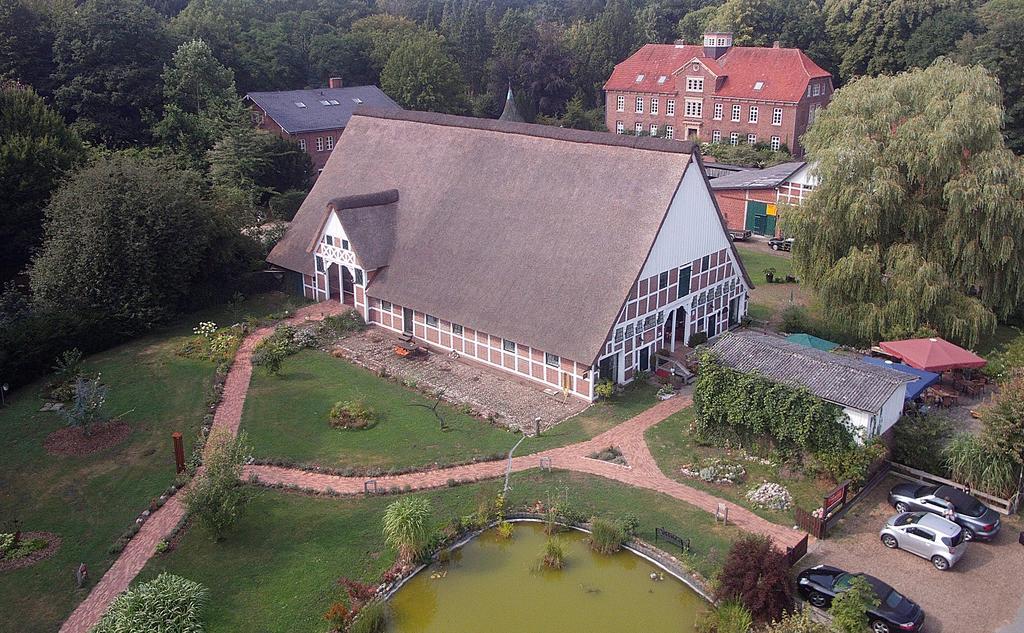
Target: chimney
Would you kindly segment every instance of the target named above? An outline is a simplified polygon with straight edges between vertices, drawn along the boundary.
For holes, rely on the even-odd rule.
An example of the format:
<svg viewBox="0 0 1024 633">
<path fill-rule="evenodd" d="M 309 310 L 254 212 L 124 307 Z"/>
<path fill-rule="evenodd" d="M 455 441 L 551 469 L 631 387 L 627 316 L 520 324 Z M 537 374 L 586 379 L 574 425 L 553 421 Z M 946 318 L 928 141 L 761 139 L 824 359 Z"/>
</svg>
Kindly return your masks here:
<svg viewBox="0 0 1024 633">
<path fill-rule="evenodd" d="M 329 88 L 343 88 L 343 81 L 341 77 L 330 77 L 329 80 Z"/>
<path fill-rule="evenodd" d="M 733 36 L 731 32 L 710 32 L 704 34 L 704 56 L 710 58 L 717 59 L 724 55 L 732 45 L 733 41 Z"/>
</svg>

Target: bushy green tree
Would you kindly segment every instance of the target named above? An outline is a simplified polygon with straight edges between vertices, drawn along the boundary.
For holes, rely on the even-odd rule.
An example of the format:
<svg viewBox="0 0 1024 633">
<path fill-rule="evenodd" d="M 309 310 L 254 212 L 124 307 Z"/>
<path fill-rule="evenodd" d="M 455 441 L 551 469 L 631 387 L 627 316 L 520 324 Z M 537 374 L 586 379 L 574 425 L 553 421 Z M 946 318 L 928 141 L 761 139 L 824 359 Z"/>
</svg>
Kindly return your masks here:
<svg viewBox="0 0 1024 633">
<path fill-rule="evenodd" d="M 12 83 L 0 84 L 0 192 L 0 245 L 0 283 L 9 280 L 25 268 L 32 249 L 39 245 L 42 235 L 43 210 L 56 185 L 85 159 L 85 151 L 79 137 L 69 130 L 59 115 L 49 108 L 39 96 L 29 88 Z"/>
<path fill-rule="evenodd" d="M 0 81 L 11 80 L 30 85 L 39 92 L 48 93 L 52 84 L 49 76 L 53 69 L 53 59 L 52 52 L 53 36 L 49 22 L 39 11 L 38 7 L 32 6 L 22 0 L 0 0 Z"/>
<path fill-rule="evenodd" d="M 203 458 L 203 467 L 185 496 L 185 506 L 190 516 L 211 533 L 215 540 L 221 541 L 241 517 L 246 507 L 253 497 L 253 489 L 240 481 L 244 464 L 251 458 L 252 451 L 244 430 L 234 438 L 227 431 L 213 432 L 208 439 Z"/>
<path fill-rule="evenodd" d="M 59 17 L 54 45 L 57 87 L 55 91 L 56 104 L 85 139 L 113 147 L 123 147 L 148 141 L 151 124 L 159 114 L 161 103 L 160 75 L 169 47 L 169 40 L 162 18 L 150 7 L 140 0 L 87 0 Z"/>
<path fill-rule="evenodd" d="M 467 112 L 467 87 L 463 80 L 460 66 L 444 49 L 443 40 L 436 36 L 420 36 L 404 42 L 391 55 L 381 74 L 381 89 L 403 107 L 415 110 L 460 114 Z"/>
<path fill-rule="evenodd" d="M 827 319 L 869 339 L 905 336 L 926 326 L 947 337 L 970 346 L 993 329 L 997 318 L 1011 314 L 1024 298 L 1024 172 L 1021 160 L 1006 149 L 1001 134 L 1003 115 L 998 84 L 982 67 L 961 67 L 945 59 L 928 68 L 895 76 L 859 79 L 838 91 L 803 139 L 822 182 L 806 203 L 788 214 L 785 231 L 795 236 L 794 258 L 801 275 L 818 293 Z"/>
<path fill-rule="evenodd" d="M 135 328 L 145 328 L 176 313 L 186 299 L 194 282 L 207 273 L 202 268 L 212 248 L 229 248 L 230 242 L 214 245 L 215 217 L 201 197 L 203 183 L 197 174 L 175 168 L 168 160 L 145 158 L 138 154 L 116 153 L 98 159 L 61 184 L 46 209 L 45 239 L 38 257 L 33 261 L 30 277 L 35 299 L 43 308 L 68 312 L 99 313 Z"/>
<path fill-rule="evenodd" d="M 1024 467 L 1024 374 L 1019 369 L 1009 379 L 1002 383 L 992 403 L 982 409 L 981 418 L 983 425 L 982 438 L 985 444 L 992 452 L 1010 460 Z"/>
<path fill-rule="evenodd" d="M 832 618 L 832 628 L 835 633 L 864 633 L 867 629 L 869 622 L 867 611 L 879 605 L 880 601 L 874 590 L 867 580 L 861 576 L 856 576 L 851 583 L 850 588 L 838 594 L 833 601 L 829 611 Z"/>
</svg>

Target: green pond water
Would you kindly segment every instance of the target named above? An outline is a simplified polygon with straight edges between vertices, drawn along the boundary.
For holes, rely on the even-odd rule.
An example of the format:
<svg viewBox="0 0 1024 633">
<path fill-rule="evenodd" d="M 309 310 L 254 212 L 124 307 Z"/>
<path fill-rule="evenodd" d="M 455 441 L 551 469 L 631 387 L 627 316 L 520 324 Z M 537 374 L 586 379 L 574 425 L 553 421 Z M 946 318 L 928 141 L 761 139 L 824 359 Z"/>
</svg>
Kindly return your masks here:
<svg viewBox="0 0 1024 633">
<path fill-rule="evenodd" d="M 695 620 L 709 607 L 699 594 L 642 558 L 624 550 L 610 557 L 591 552 L 586 542 L 587 535 L 573 530 L 558 535 L 566 555 L 563 570 L 537 570 L 547 536 L 538 523 L 515 523 L 514 537 L 505 541 L 491 529 L 453 553 L 449 564 L 436 563 L 421 571 L 391 598 L 392 618 L 387 630 L 391 633 L 618 633 L 634 631 L 648 633 L 686 633 L 694 631 Z M 655 581 L 649 577 L 653 571 L 665 579 Z"/>
</svg>

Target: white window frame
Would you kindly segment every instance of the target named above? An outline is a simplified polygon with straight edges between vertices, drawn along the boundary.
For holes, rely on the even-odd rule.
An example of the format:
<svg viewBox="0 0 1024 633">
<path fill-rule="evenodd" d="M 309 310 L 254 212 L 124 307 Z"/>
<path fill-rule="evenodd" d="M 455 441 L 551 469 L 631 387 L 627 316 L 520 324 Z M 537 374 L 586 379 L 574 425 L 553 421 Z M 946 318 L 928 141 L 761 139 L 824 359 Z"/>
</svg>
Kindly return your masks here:
<svg viewBox="0 0 1024 633">
<path fill-rule="evenodd" d="M 698 92 L 702 93 L 704 90 L 704 77 L 689 77 L 689 75 L 686 79 L 686 92 Z"/>
<path fill-rule="evenodd" d="M 737 132 L 732 132 L 730 135 L 730 144 L 734 146 L 735 146 L 739 144 L 739 133 Z"/>
<path fill-rule="evenodd" d="M 298 145 L 301 151 L 306 151 L 307 148 L 305 139 L 298 139 Z"/>
<path fill-rule="evenodd" d="M 731 110 L 731 122 L 741 122 L 742 107 L 740 104 L 733 104 Z"/>
<path fill-rule="evenodd" d="M 750 106 L 748 114 L 748 123 L 755 124 L 758 122 L 759 110 L 757 106 Z"/>
<path fill-rule="evenodd" d="M 652 137 L 656 137 L 658 133 L 658 125 L 656 124 L 651 124 L 650 127 L 650 136 Z"/>
<path fill-rule="evenodd" d="M 748 133 L 747 136 L 746 140 L 748 145 L 755 145 L 757 142 L 757 138 L 756 134 L 752 133 Z"/>
<path fill-rule="evenodd" d="M 509 353 L 516 353 L 517 349 L 517 345 L 514 341 L 507 339 L 502 339 L 502 351 Z"/>
<path fill-rule="evenodd" d="M 637 136 L 641 136 L 643 133 L 643 123 L 641 122 L 635 122 L 634 129 L 634 134 Z"/>
<path fill-rule="evenodd" d="M 815 81 L 812 85 L 813 89 L 812 92 L 812 96 L 820 96 L 821 92 L 821 87 L 820 83 L 816 82 Z"/>
<path fill-rule="evenodd" d="M 684 113 L 685 117 L 690 118 L 702 118 L 702 107 L 703 103 L 701 99 L 686 99 Z"/>
<path fill-rule="evenodd" d="M 545 352 L 545 365 L 551 367 L 556 368 L 560 368 L 560 357 L 551 353 Z"/>
<path fill-rule="evenodd" d="M 616 121 L 616 133 L 620 134 L 624 134 L 624 125 L 623 121 L 619 120 L 621 121 Z"/>
<path fill-rule="evenodd" d="M 334 147 L 334 137 L 332 136 L 327 136 L 326 139 L 326 150 L 328 151 L 332 151 Z"/>
<path fill-rule="evenodd" d="M 638 95 L 635 99 L 635 113 L 640 114 L 644 113 L 644 98 Z"/>
<path fill-rule="evenodd" d="M 316 151 L 320 152 L 324 151 L 324 141 L 323 137 L 317 137 L 316 140 Z"/>
<path fill-rule="evenodd" d="M 665 128 L 665 138 L 668 139 L 673 139 L 674 137 L 674 129 L 672 125 L 666 125 Z"/>
<path fill-rule="evenodd" d="M 625 104 L 625 95 L 618 95 L 616 101 L 616 112 L 624 112 Z"/>
<path fill-rule="evenodd" d="M 770 146 L 773 151 L 779 151 L 781 144 L 781 138 L 778 136 L 771 136 Z"/>
<path fill-rule="evenodd" d="M 712 143 L 720 143 L 721 141 L 721 131 L 719 130 L 713 130 L 711 139 Z"/>
<path fill-rule="evenodd" d="M 781 126 L 783 119 L 783 110 L 780 106 L 773 109 L 772 120 L 772 125 L 777 126 Z"/>
<path fill-rule="evenodd" d="M 650 104 L 650 114 L 654 115 L 658 114 L 659 110 L 659 99 L 656 97 L 652 97 Z"/>
</svg>

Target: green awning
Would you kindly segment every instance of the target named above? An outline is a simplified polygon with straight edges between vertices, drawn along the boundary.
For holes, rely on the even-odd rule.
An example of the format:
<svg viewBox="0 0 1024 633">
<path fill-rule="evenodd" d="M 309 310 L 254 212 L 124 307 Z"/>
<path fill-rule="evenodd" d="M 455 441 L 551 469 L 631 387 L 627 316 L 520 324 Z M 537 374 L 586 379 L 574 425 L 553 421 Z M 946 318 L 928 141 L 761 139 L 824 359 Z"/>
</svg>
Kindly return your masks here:
<svg viewBox="0 0 1024 633">
<path fill-rule="evenodd" d="M 790 342 L 824 351 L 831 351 L 839 347 L 839 344 L 804 333 L 797 333 L 786 336 L 786 340 Z"/>
</svg>

